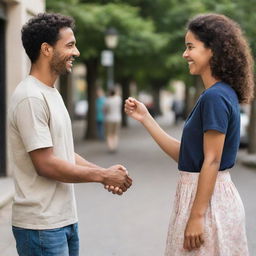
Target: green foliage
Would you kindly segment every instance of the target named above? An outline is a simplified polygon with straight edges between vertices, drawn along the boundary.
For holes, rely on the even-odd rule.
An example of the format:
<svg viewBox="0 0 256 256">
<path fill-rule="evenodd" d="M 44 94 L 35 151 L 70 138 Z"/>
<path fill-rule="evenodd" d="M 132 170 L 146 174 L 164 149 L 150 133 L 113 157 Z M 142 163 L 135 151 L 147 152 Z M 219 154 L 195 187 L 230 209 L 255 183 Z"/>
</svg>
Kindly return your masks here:
<svg viewBox="0 0 256 256">
<path fill-rule="evenodd" d="M 184 50 L 184 39 L 186 24 L 189 19 L 193 16 L 200 13 L 214 12 L 224 14 L 232 18 L 238 22 L 244 30 L 253 51 L 254 56 L 256 56 L 255 26 L 256 22 L 256 9 L 255 0 L 195 0 L 191 1 L 187 0 L 126 0 L 128 1 L 116 0 L 109 1 L 103 0 L 99 1 L 73 0 L 46 0 L 47 8 L 51 10 L 56 11 L 73 16 L 76 21 L 76 36 L 79 49 L 81 53 L 80 60 L 86 60 L 94 58 L 100 58 L 101 51 L 106 48 L 104 41 L 104 33 L 108 27 L 115 27 L 119 33 L 119 42 L 118 46 L 115 50 L 117 74 L 120 78 L 123 76 L 137 80 L 143 84 L 149 84 L 151 80 L 158 80 L 167 81 L 173 79 L 178 79 L 189 80 L 188 69 L 186 63 L 182 58 L 182 54 Z"/>
</svg>

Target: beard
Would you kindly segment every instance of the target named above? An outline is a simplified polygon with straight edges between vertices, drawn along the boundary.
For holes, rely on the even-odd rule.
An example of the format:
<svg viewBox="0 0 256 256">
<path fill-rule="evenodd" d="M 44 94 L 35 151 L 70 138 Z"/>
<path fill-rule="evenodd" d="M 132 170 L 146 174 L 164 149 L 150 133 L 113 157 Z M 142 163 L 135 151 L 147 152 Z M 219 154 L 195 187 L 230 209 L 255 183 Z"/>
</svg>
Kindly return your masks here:
<svg viewBox="0 0 256 256">
<path fill-rule="evenodd" d="M 73 58 L 72 57 L 68 57 L 62 56 L 59 52 L 55 51 L 53 55 L 52 59 L 50 63 L 51 70 L 58 75 L 63 75 L 67 74 L 71 72 L 71 69 L 68 69 L 67 66 L 67 61 L 71 59 L 69 58 Z"/>
</svg>

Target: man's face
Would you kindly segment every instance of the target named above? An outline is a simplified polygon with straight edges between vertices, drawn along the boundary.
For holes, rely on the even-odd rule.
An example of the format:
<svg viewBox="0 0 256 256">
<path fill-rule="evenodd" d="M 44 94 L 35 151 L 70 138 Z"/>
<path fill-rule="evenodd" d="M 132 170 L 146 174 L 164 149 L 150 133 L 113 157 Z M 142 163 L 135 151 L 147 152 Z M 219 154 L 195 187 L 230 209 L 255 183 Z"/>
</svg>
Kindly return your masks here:
<svg viewBox="0 0 256 256">
<path fill-rule="evenodd" d="M 80 54 L 77 48 L 76 47 L 76 41 L 73 32 L 71 28 L 61 28 L 59 32 L 59 39 L 56 43 L 53 48 L 53 53 L 52 58 L 50 64 L 51 70 L 55 73 L 59 75 L 68 73 L 72 71 L 72 69 L 74 58 L 79 56 Z"/>
</svg>

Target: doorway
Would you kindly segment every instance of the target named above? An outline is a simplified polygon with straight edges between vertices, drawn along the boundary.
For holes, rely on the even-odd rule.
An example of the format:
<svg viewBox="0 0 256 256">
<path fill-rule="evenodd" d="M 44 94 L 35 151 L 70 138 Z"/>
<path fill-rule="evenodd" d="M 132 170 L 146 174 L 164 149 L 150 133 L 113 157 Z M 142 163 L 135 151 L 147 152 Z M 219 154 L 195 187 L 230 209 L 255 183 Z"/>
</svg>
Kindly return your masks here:
<svg viewBox="0 0 256 256">
<path fill-rule="evenodd" d="M 0 176 L 6 176 L 6 82 L 5 75 L 6 71 L 5 64 L 5 20 L 0 17 Z"/>
</svg>

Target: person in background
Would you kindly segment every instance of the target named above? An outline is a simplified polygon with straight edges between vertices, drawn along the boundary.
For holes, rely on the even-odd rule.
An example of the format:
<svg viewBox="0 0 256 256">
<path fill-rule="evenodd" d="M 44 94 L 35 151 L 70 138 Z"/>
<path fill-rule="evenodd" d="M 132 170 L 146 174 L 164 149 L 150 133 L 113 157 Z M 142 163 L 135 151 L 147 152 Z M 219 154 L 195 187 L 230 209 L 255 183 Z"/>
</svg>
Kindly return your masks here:
<svg viewBox="0 0 256 256">
<path fill-rule="evenodd" d="M 98 137 L 102 142 L 105 138 L 105 116 L 104 107 L 106 99 L 106 98 L 104 95 L 104 91 L 100 88 L 97 89 L 96 107 L 96 117 L 97 133 Z"/>
<path fill-rule="evenodd" d="M 230 173 L 235 163 L 239 146 L 240 134 L 240 112 L 239 103 L 248 103 L 252 99 L 254 83 L 253 61 L 249 47 L 238 24 L 224 15 L 214 14 L 205 14 L 194 17 L 188 24 L 185 40 L 185 49 L 183 56 L 188 63 L 190 74 L 201 76 L 204 85 L 204 89 L 184 125 L 181 141 L 170 136 L 162 130 L 149 113 L 145 105 L 133 98 L 126 99 L 125 112 L 143 125 L 166 154 L 178 163 L 179 177 L 174 205 L 168 233 L 165 256 L 249 256 L 245 226 L 245 213 L 242 201 L 236 188 L 231 180 Z"/>
<path fill-rule="evenodd" d="M 106 100 L 105 105 L 105 110 L 106 130 L 106 134 L 107 144 L 109 151 L 109 152 L 113 153 L 117 151 L 119 140 L 119 133 L 121 120 L 121 116 L 122 100 L 120 96 L 117 92 L 117 88 L 116 88 L 109 90 L 109 95 Z"/>
<path fill-rule="evenodd" d="M 184 101 L 180 99 L 173 99 L 171 110 L 174 112 L 175 120 L 175 125 L 178 125 L 180 120 L 181 121 L 183 120 L 184 112 Z"/>
</svg>

